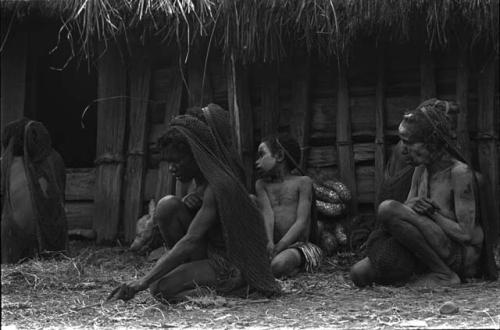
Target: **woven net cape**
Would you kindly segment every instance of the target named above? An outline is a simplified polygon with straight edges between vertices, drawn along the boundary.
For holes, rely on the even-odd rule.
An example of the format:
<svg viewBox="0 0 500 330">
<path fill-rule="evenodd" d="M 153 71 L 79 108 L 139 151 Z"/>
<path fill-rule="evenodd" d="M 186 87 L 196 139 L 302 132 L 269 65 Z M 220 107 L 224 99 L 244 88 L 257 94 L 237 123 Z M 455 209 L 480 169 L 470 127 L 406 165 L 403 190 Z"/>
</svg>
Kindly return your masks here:
<svg viewBox="0 0 500 330">
<path fill-rule="evenodd" d="M 231 130 L 229 113 L 221 107 L 215 104 L 211 103 L 202 109 L 203 115 L 216 140 L 218 146 L 221 152 L 221 157 L 231 168 L 234 174 L 236 174 L 243 184 L 245 184 L 246 176 L 242 162 L 231 138 Z"/>
<path fill-rule="evenodd" d="M 220 158 L 221 152 L 213 135 L 207 125 L 192 116 L 182 115 L 173 119 L 170 123 L 170 127 L 181 133 L 187 140 L 191 148 L 194 157 L 199 167 L 215 194 L 218 211 L 223 230 L 223 234 L 226 245 L 228 259 L 240 269 L 248 284 L 253 288 L 267 295 L 278 293 L 280 289 L 272 274 L 269 261 L 266 257 L 266 235 L 263 217 L 258 209 L 251 200 L 246 190 L 229 166 Z"/>
<path fill-rule="evenodd" d="M 36 232 L 39 252 L 48 251 L 62 251 L 67 250 L 68 243 L 66 218 L 64 208 L 65 173 L 63 160 L 57 152 L 52 149 L 50 135 L 42 123 L 23 118 L 8 124 L 2 137 L 3 143 L 7 146 L 2 156 L 2 221 L 10 221 L 9 217 L 12 215 L 9 196 L 10 182 L 9 170 L 12 162 L 15 145 L 22 147 L 24 164 L 29 188 L 37 220 L 36 225 Z M 48 183 L 44 193 L 40 182 L 42 178 Z"/>
</svg>

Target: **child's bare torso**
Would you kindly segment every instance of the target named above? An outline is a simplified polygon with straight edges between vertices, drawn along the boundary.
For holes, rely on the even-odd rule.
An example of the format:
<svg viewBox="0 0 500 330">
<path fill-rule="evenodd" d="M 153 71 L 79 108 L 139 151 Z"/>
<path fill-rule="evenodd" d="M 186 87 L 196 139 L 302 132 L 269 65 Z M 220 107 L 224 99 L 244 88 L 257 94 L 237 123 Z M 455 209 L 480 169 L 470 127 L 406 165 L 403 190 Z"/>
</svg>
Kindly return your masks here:
<svg viewBox="0 0 500 330">
<path fill-rule="evenodd" d="M 303 184 L 303 177 L 297 176 L 286 176 L 283 181 L 272 182 L 266 182 L 265 189 L 269 199 L 274 215 L 274 241 L 277 242 L 284 236 L 295 222 L 297 218 L 297 209 L 299 202 L 299 195 L 300 185 Z M 308 232 L 304 232 L 300 240 L 306 241 L 309 234 Z"/>
</svg>

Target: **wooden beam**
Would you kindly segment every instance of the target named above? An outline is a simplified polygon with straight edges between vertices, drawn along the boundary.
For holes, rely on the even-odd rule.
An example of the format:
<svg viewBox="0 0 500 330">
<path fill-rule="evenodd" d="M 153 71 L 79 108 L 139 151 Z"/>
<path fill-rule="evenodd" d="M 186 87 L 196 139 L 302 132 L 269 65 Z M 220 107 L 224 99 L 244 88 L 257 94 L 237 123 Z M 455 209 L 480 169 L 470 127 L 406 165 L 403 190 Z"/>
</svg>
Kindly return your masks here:
<svg viewBox="0 0 500 330">
<path fill-rule="evenodd" d="M 337 100 L 336 141 L 337 145 L 339 170 L 340 180 L 348 186 L 352 193 L 351 214 L 358 214 L 357 206 L 358 202 L 355 165 L 353 154 L 353 146 L 351 134 L 351 121 L 349 105 L 350 105 L 348 80 L 347 77 L 347 66 L 341 61 L 338 67 L 338 79 Z"/>
<path fill-rule="evenodd" d="M 385 65 L 385 56 L 384 47 L 377 48 L 377 78 L 376 89 L 375 126 L 376 130 L 375 135 L 375 150 L 374 154 L 375 162 L 375 174 L 374 181 L 375 191 L 378 191 L 383 181 L 386 162 L 385 141 L 385 92 L 386 88 Z M 379 202 L 376 199 L 375 203 Z"/>
<path fill-rule="evenodd" d="M 120 96 L 126 96 L 126 70 L 116 46 L 109 44 L 107 50 L 98 62 L 98 98 L 103 100 L 98 103 L 97 146 L 96 150 L 97 158 L 95 202 L 94 229 L 97 234 L 97 243 L 110 243 L 116 239 L 121 212 L 121 197 L 124 162 L 123 153 L 126 119 L 126 100 Z"/>
<path fill-rule="evenodd" d="M 233 141 L 243 162 L 246 178 L 245 184 L 248 190 L 252 192 L 253 184 L 254 160 L 253 125 L 252 107 L 251 106 L 247 67 L 235 62 L 234 56 L 231 56 L 228 62 L 226 71 L 227 73 L 228 99 Z"/>
<path fill-rule="evenodd" d="M 25 112 L 26 88 L 27 64 L 27 53 L 28 33 L 19 31 L 11 34 L 1 53 L 1 130 L 2 134 L 5 126 L 10 122 L 19 119 L 24 116 Z"/>
<path fill-rule="evenodd" d="M 478 82 L 478 97 L 479 105 L 477 114 L 478 122 L 478 126 L 477 147 L 480 172 L 485 176 L 485 183 L 490 185 L 489 189 L 493 194 L 493 201 L 500 201 L 499 182 L 500 170 L 498 156 L 498 150 L 496 145 L 498 141 L 498 136 L 495 130 L 495 110 L 498 116 L 498 109 L 495 109 L 495 75 L 497 72 L 497 62 L 494 57 L 485 65 L 479 73 Z M 497 219 L 497 229 L 499 225 L 500 219 Z"/>
<path fill-rule="evenodd" d="M 189 106 L 204 106 L 213 101 L 213 93 L 211 83 L 211 79 L 208 68 L 208 64 L 205 66 L 207 50 L 202 51 L 204 48 L 200 45 L 192 48 L 187 68 L 188 92 L 188 102 Z"/>
<path fill-rule="evenodd" d="M 420 77 L 421 101 L 436 97 L 437 93 L 436 81 L 435 72 L 435 63 L 431 52 L 427 48 L 423 48 L 420 59 Z"/>
<path fill-rule="evenodd" d="M 147 140 L 148 112 L 148 102 L 150 91 L 151 69 L 151 64 L 149 60 L 146 56 L 139 56 L 139 58 L 134 58 L 132 64 L 130 71 L 130 113 L 129 120 L 130 124 L 127 163 L 125 181 L 124 218 L 124 233 L 126 242 L 131 242 L 135 236 L 135 232 L 136 222 L 142 211 L 143 201 L 143 194 L 146 169 L 146 155 L 147 151 L 146 144 Z"/>
<path fill-rule="evenodd" d="M 262 110 L 260 128 L 261 126 L 261 138 L 271 134 L 277 133 L 279 128 L 280 116 L 279 87 L 279 82 L 278 63 L 268 63 L 261 66 L 262 85 L 261 92 L 261 98 Z"/>
<path fill-rule="evenodd" d="M 310 92 L 311 70 L 311 60 L 309 54 L 303 54 L 302 56 L 296 57 L 294 62 L 295 74 L 292 85 L 292 102 L 293 106 L 290 127 L 291 134 L 297 139 L 301 148 L 301 154 L 300 165 L 301 169 L 306 170 L 310 149 L 309 144 L 311 120 L 312 116 L 312 110 L 310 106 Z"/>
<path fill-rule="evenodd" d="M 169 74 L 170 78 L 168 82 L 165 110 L 164 119 L 164 127 L 167 127 L 171 119 L 180 113 L 180 109 L 182 96 L 183 87 L 181 71 L 182 69 L 176 62 L 169 67 Z M 155 200 L 157 201 L 166 195 L 175 194 L 176 188 L 175 178 L 171 174 L 168 169 L 168 163 L 162 160 L 159 164 L 158 177 L 156 188 Z"/>
<path fill-rule="evenodd" d="M 468 59 L 468 47 L 461 47 L 458 51 L 457 66 L 456 89 L 456 99 L 459 106 L 459 111 L 457 121 L 457 127 L 456 131 L 457 135 L 457 144 L 465 158 L 469 163 L 471 160 L 470 137 L 468 127 L 469 116 L 468 111 L 469 74 Z"/>
</svg>

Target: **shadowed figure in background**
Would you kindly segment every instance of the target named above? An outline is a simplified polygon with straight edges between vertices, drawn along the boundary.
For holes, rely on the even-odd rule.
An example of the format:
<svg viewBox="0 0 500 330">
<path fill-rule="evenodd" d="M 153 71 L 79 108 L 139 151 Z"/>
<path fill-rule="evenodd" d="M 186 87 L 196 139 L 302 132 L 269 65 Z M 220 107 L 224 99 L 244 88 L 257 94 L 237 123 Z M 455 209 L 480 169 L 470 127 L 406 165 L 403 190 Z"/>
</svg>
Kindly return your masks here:
<svg viewBox="0 0 500 330">
<path fill-rule="evenodd" d="M 311 209 L 313 205 L 313 182 L 310 177 L 302 175 L 294 175 L 290 173 L 296 166 L 300 157 L 300 148 L 298 142 L 288 134 L 282 134 L 265 137 L 258 148 L 258 158 L 255 165 L 261 176 L 255 185 L 257 200 L 265 221 L 268 244 L 267 248 L 274 277 L 291 276 L 295 274 L 302 268 L 310 272 L 319 267 L 323 254 L 320 248 L 311 242 L 312 231 L 310 226 L 315 224 L 316 219 L 311 219 Z"/>
<path fill-rule="evenodd" d="M 178 301 L 190 296 L 203 294 L 202 288 L 207 287 L 221 294 L 227 294 L 247 286 L 267 295 L 279 292 L 279 287 L 272 275 L 269 263 L 266 257 L 266 245 L 264 221 L 261 214 L 236 175 L 221 156 L 221 152 L 215 138 L 207 125 L 193 116 L 181 115 L 172 120 L 166 133 L 159 140 L 161 155 L 169 164 L 171 173 L 181 182 L 188 182 L 194 179 L 197 198 L 192 204 L 188 199 L 183 201 L 175 196 L 166 196 L 159 201 L 155 211 L 154 218 L 167 245 L 172 248 L 156 263 L 153 269 L 140 279 L 123 284 L 115 289 L 108 298 L 128 300 L 134 297 L 136 293 L 149 287 L 153 296 L 161 300 Z M 197 200 L 202 201 L 199 207 Z"/>
<path fill-rule="evenodd" d="M 45 255 L 49 252 L 61 252 L 67 250 L 68 239 L 67 232 L 67 225 L 64 208 L 65 176 L 65 170 L 64 163 L 60 155 L 52 148 L 50 135 L 42 123 L 23 118 L 6 125 L 2 138 L 2 143 L 4 150 L 2 157 L 2 188 L 1 249 L 2 263 L 14 263 L 24 258 Z"/>
<path fill-rule="evenodd" d="M 421 273 L 414 285 L 427 287 L 458 284 L 463 280 L 482 273 L 486 277 L 496 277 L 496 270 L 486 266 L 480 256 L 492 248 L 489 244 L 485 245 L 485 234 L 489 229 L 483 218 L 491 215 L 479 205 L 480 191 L 476 175 L 471 167 L 467 165 L 452 141 L 453 137 L 449 118 L 446 113 L 447 102 L 432 99 L 422 103 L 414 110 L 406 113 L 399 127 L 399 133 L 402 143 L 402 152 L 415 168 L 408 197 L 404 203 L 393 200 L 385 200 L 379 205 L 377 216 L 382 230 L 375 231 L 370 237 L 367 243 L 368 257 L 355 264 L 351 270 L 351 278 L 356 285 L 362 286 L 374 283 L 389 284 L 408 281 L 413 273 Z"/>
</svg>

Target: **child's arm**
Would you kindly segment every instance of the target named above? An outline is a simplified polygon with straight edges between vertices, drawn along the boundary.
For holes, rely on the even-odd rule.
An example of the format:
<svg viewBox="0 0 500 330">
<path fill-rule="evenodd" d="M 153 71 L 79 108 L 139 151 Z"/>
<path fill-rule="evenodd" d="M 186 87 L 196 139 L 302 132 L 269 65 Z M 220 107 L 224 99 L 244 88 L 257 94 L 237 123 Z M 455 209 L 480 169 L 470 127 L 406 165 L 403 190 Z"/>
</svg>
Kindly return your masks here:
<svg viewBox="0 0 500 330">
<path fill-rule="evenodd" d="M 268 240 L 268 246 L 271 245 L 274 249 L 274 213 L 272 209 L 270 201 L 267 194 L 265 190 L 265 184 L 262 179 L 257 180 L 255 185 L 257 200 L 263 216 L 265 223 L 266 233 Z"/>
<path fill-rule="evenodd" d="M 312 179 L 306 176 L 300 179 L 299 185 L 299 193 L 297 209 L 297 215 L 296 220 L 287 232 L 275 246 L 275 254 L 279 253 L 290 246 L 292 244 L 298 241 L 299 239 L 304 233 L 308 229 L 309 225 L 311 209 L 312 197 Z"/>
</svg>

